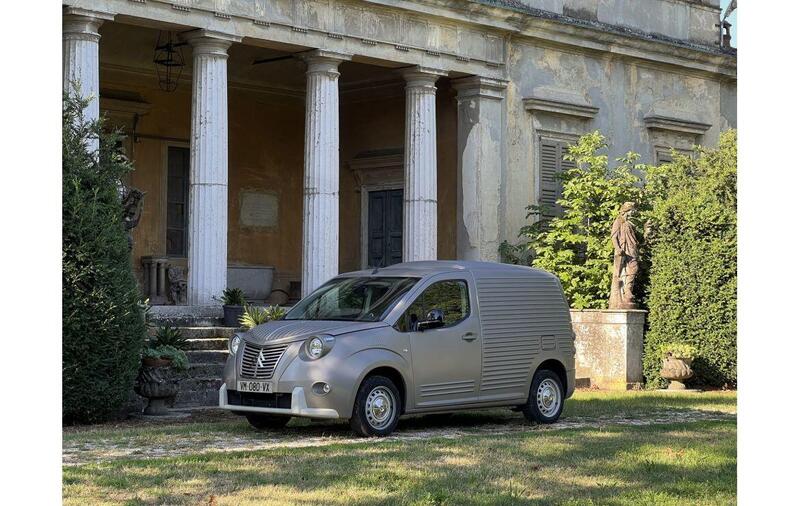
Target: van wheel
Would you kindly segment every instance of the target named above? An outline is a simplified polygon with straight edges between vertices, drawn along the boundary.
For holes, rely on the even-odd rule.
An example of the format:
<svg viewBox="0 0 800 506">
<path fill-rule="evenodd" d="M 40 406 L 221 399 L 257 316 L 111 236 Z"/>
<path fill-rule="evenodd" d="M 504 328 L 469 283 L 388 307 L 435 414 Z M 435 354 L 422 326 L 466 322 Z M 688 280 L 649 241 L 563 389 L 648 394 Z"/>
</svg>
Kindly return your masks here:
<svg viewBox="0 0 800 506">
<path fill-rule="evenodd" d="M 244 413 L 244 415 L 252 427 L 259 430 L 278 429 L 285 427 L 291 418 L 290 416 L 274 415 L 269 414 L 253 413 Z"/>
<path fill-rule="evenodd" d="M 540 370 L 535 373 L 531 386 L 527 403 L 523 405 L 521 410 L 526 419 L 533 422 L 548 424 L 556 422 L 560 416 L 563 409 L 564 399 L 564 389 L 560 379 L 553 371 L 547 370 Z"/>
<path fill-rule="evenodd" d="M 357 393 L 350 422 L 352 430 L 358 435 L 364 437 L 376 436 L 381 437 L 391 434 L 397 426 L 401 410 L 400 392 L 391 380 L 383 376 L 370 376 L 362 382 Z"/>
</svg>

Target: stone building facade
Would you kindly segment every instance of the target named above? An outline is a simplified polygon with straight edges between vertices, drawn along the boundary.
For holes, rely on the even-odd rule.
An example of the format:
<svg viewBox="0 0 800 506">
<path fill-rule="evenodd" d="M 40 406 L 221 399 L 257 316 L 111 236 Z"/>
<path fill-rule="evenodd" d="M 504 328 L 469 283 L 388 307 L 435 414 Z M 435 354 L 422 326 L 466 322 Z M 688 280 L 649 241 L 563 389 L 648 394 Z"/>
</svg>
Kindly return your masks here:
<svg viewBox="0 0 800 506">
<path fill-rule="evenodd" d="M 164 273 L 154 274 L 158 261 L 187 269 L 187 304 L 211 306 L 228 283 L 231 267 L 275 269 L 271 301 L 299 286 L 304 295 L 336 273 L 403 260 L 442 259 L 496 260 L 502 240 L 515 241 L 528 204 L 549 202 L 558 195 L 550 175 L 559 169 L 564 145 L 597 128 L 609 138 L 612 158 L 631 150 L 643 153 L 645 163 L 664 161 L 671 150 L 715 143 L 721 131 L 736 126 L 736 54 L 720 46 L 718 0 L 66 0 L 63 9 L 64 85 L 80 80 L 81 92 L 94 98 L 86 113 L 92 118 L 102 114 L 126 133 L 125 148 L 136 166 L 129 183 L 146 192 L 143 216 L 134 233 L 134 262 L 144 282 L 162 294 Z M 160 87 L 155 47 L 173 35 L 175 55 L 185 61 L 173 92 Z"/>
</svg>

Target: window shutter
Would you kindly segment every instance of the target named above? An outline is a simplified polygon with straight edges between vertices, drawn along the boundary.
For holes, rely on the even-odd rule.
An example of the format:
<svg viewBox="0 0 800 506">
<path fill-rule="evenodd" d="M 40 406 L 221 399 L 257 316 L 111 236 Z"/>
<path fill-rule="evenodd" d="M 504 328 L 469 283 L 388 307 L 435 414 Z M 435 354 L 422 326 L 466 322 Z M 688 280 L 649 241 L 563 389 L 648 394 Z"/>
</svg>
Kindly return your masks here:
<svg viewBox="0 0 800 506">
<path fill-rule="evenodd" d="M 556 177 L 559 167 L 558 158 L 558 154 L 560 150 L 557 142 L 544 139 L 541 139 L 540 144 L 539 170 L 540 184 L 539 205 L 542 209 L 541 214 L 542 218 L 553 218 L 556 214 L 556 204 L 558 185 Z"/>
<path fill-rule="evenodd" d="M 672 163 L 673 159 L 670 152 L 659 150 L 656 153 L 656 167 L 664 164 Z"/>
<path fill-rule="evenodd" d="M 562 215 L 563 209 L 557 202 L 562 196 L 562 182 L 557 175 L 576 166 L 574 162 L 564 160 L 563 156 L 568 153 L 567 143 L 545 139 L 540 140 L 540 186 L 539 205 L 547 208 L 542 211 L 542 217 L 546 219 Z"/>
</svg>

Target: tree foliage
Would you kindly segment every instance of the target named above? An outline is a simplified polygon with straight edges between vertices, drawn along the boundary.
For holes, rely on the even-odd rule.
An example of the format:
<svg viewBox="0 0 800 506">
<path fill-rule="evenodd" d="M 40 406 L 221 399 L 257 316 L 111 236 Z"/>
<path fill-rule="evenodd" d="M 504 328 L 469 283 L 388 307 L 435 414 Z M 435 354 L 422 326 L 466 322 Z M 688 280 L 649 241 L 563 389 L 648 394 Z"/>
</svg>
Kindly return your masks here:
<svg viewBox="0 0 800 506">
<path fill-rule="evenodd" d="M 607 148 L 606 139 L 596 131 L 580 138 L 575 145 L 569 147 L 565 159 L 575 162 L 575 167 L 567 170 L 560 175 L 563 188 L 561 198 L 557 201 L 563 209 L 563 215 L 547 220 L 539 219 L 541 209 L 537 206 L 529 206 L 529 216 L 538 220 L 521 230 L 520 235 L 529 239 L 525 247 L 533 256 L 533 266 L 549 271 L 559 278 L 572 308 L 607 308 L 611 279 L 611 267 L 613 259 L 613 248 L 610 238 L 611 226 L 623 202 L 630 201 L 640 204 L 642 192 L 641 178 L 636 174 L 643 169 L 636 162 L 639 156 L 631 152 L 617 160 L 618 165 L 610 169 L 607 154 L 603 153 Z"/>
<path fill-rule="evenodd" d="M 114 416 L 130 394 L 138 369 L 146 335 L 144 317 L 131 265 L 127 239 L 122 220 L 123 211 L 119 190 L 122 177 L 131 170 L 131 166 L 119 149 L 117 135 L 103 133 L 100 122 L 87 122 L 82 115 L 87 103 L 74 92 L 64 95 L 62 116 L 63 226 L 62 260 L 63 264 L 62 295 L 63 317 L 62 373 L 63 385 L 63 422 L 80 423 L 100 421 Z M 99 139 L 99 150 L 89 151 L 90 140 Z"/>
<path fill-rule="evenodd" d="M 721 134 L 719 147 L 715 149 L 699 147 L 693 157 L 676 154 L 673 163 L 647 169 L 646 195 L 653 208 L 646 213 L 651 257 L 650 285 L 648 290 L 649 328 L 646 337 L 644 362 L 646 381 L 653 386 L 663 384 L 659 376 L 663 346 L 667 343 L 686 343 L 696 347 L 697 355 L 693 363 L 697 383 L 713 386 L 736 386 L 736 375 L 737 205 L 737 159 L 736 132 L 732 130 Z"/>
</svg>

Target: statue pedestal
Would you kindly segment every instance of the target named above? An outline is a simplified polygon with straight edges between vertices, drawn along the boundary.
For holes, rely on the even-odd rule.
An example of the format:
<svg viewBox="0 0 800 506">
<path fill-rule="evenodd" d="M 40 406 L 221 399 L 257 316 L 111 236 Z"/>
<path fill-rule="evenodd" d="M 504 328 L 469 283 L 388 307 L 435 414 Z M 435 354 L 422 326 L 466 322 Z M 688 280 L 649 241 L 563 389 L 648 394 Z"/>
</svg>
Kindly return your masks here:
<svg viewBox="0 0 800 506">
<path fill-rule="evenodd" d="M 571 310 L 572 325 L 576 338 L 575 342 L 576 352 L 576 379 L 579 384 L 587 384 L 605 389 L 622 390 L 641 387 L 643 380 L 643 339 L 646 311 L 635 309 L 611 309 L 607 310 Z"/>
</svg>

